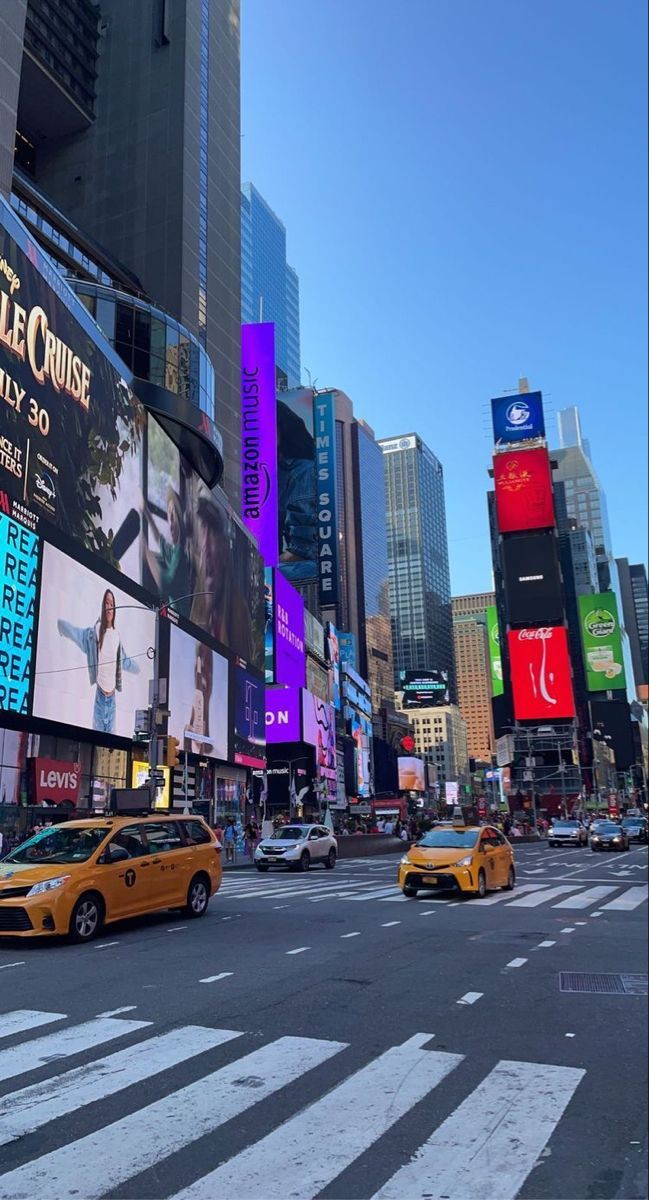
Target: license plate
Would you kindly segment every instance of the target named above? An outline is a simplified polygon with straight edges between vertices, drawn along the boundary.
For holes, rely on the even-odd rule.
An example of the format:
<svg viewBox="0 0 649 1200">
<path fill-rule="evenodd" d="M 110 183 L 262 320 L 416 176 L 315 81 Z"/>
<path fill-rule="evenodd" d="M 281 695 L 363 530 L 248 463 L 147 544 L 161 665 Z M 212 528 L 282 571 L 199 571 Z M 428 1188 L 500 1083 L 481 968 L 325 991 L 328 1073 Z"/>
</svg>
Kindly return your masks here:
<svg viewBox="0 0 649 1200">
<path fill-rule="evenodd" d="M 423 875 L 423 881 L 428 883 L 437 884 L 439 879 L 433 875 Z"/>
</svg>

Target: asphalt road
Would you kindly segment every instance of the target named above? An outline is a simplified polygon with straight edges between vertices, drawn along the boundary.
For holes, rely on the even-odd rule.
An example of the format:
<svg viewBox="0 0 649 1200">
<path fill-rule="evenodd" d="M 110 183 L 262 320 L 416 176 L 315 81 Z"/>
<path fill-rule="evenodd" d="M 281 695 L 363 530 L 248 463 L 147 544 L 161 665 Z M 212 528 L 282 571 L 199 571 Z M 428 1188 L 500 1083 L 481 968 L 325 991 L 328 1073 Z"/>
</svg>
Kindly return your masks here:
<svg viewBox="0 0 649 1200">
<path fill-rule="evenodd" d="M 518 890 L 462 902 L 427 896 L 405 901 L 394 887 L 396 859 L 353 861 L 299 875 L 230 872 L 204 921 L 193 922 L 168 914 L 107 927 L 98 941 L 82 948 L 62 943 L 2 942 L 0 959 L 0 1198 L 125 1197 L 224 1200 L 417 1198 L 459 1200 L 605 1200 L 646 1198 L 647 848 L 613 856 L 527 845 L 517 850 Z M 591 976 L 586 986 L 618 987 L 619 992 L 561 991 L 560 972 Z"/>
</svg>

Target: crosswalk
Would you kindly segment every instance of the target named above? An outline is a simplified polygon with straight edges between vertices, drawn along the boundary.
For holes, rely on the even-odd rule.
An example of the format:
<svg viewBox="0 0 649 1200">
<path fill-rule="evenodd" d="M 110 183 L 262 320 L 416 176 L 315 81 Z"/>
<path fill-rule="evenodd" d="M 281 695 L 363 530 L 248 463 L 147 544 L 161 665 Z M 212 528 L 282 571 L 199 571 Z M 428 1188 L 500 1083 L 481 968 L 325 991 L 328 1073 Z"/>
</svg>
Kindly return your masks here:
<svg viewBox="0 0 649 1200">
<path fill-rule="evenodd" d="M 326 1187 L 336 1196 L 349 1193 L 335 1181 L 352 1173 L 353 1194 L 373 1200 L 495 1197 L 492 1163 L 499 1162 L 497 1200 L 513 1200 L 560 1123 L 585 1074 L 581 1068 L 523 1061 L 486 1061 L 467 1076 L 482 1075 L 475 1087 L 459 1086 L 457 1106 L 446 1116 L 441 1085 L 472 1059 L 467 1054 L 430 1049 L 432 1034 L 420 1033 L 364 1062 L 347 1065 L 348 1043 L 325 1039 L 287 1036 L 259 1045 L 260 1037 L 237 1030 L 188 1025 L 159 1033 L 152 1022 L 99 1017 L 73 1025 L 65 1014 L 20 1009 L 0 1015 L 0 1034 L 17 1040 L 7 1048 L 13 1078 L 28 1074 L 31 1081 L 0 1097 L 0 1146 L 11 1149 L 13 1166 L 0 1175 L 0 1200 L 39 1196 L 39 1200 L 98 1200 L 137 1179 L 137 1194 L 187 1200 L 312 1200 Z M 322 1071 L 330 1060 L 340 1060 L 333 1084 L 311 1089 L 316 1098 L 296 1111 L 295 1088 L 305 1076 Z M 380 1140 L 387 1178 L 367 1187 L 361 1159 Z M 156 1173 L 171 1156 L 184 1154 L 182 1188 L 170 1195 Z M 227 1133 L 220 1142 L 218 1130 L 252 1110 L 251 1119 L 237 1124 L 247 1143 L 233 1157 Z M 401 1121 L 425 1100 L 426 1129 L 411 1137 Z M 193 1080 L 178 1088 L 171 1073 L 187 1064 Z M 100 1055 L 104 1044 L 128 1038 L 128 1046 Z M 274 1116 L 286 1102 L 290 1116 L 279 1124 Z M 61 1071 L 61 1059 L 75 1056 L 76 1064 Z M 214 1054 L 228 1060 L 214 1067 Z M 271 1129 L 255 1139 L 255 1129 Z"/>
<path fill-rule="evenodd" d="M 287 901 L 322 904 L 331 901 L 393 903 L 413 903 L 405 898 L 395 882 L 393 870 L 388 874 L 377 871 L 374 875 L 346 875 L 342 880 L 316 875 L 307 882 L 304 877 L 276 875 L 272 879 L 247 876 L 245 880 L 228 878 L 223 881 L 218 899 L 242 901 L 260 900 L 272 906 L 283 907 Z M 619 879 L 604 886 L 591 886 L 588 880 L 556 884 L 544 883 L 539 880 L 518 883 L 514 893 L 506 891 L 492 893 L 482 900 L 472 901 L 472 907 L 481 908 L 500 903 L 513 908 L 538 908 L 544 906 L 561 909 L 585 910 L 591 907 L 613 912 L 631 912 L 647 902 L 649 895 L 649 885 L 634 885 L 632 880 Z M 448 895 L 435 896 L 431 891 L 420 893 L 427 903 L 448 904 Z"/>
</svg>

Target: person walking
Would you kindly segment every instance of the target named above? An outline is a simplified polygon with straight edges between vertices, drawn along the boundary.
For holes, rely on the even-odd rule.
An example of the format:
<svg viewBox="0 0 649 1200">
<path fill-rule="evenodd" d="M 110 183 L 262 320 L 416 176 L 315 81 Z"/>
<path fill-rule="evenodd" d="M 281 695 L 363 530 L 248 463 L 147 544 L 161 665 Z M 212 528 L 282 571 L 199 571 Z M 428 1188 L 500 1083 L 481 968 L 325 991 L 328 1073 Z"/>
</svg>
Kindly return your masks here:
<svg viewBox="0 0 649 1200">
<path fill-rule="evenodd" d="M 236 850 L 236 831 L 233 818 L 228 818 L 224 833 L 224 841 L 226 853 L 226 863 L 234 863 Z"/>
</svg>

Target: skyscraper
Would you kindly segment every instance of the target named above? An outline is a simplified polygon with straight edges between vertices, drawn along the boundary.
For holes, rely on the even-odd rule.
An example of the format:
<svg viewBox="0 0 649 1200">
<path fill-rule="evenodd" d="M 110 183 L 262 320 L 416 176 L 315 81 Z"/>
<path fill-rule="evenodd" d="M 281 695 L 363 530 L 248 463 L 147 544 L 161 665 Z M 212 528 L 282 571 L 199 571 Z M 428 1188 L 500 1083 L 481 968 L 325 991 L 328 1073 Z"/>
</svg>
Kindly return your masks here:
<svg viewBox="0 0 649 1200">
<path fill-rule="evenodd" d="M 208 354 L 216 374 L 216 419 L 224 440 L 225 462 L 224 487 L 237 507 L 240 487 L 240 109 L 238 0 L 175 0 L 174 5 L 153 0 L 60 0 L 55 6 L 35 0 L 19 0 L 4 8 L 0 55 L 8 65 L 0 125 L 0 185 L 33 208 L 27 194 L 31 187 L 59 213 L 40 225 L 23 212 L 42 244 L 53 241 L 49 252 L 64 269 L 70 269 L 67 252 L 56 253 L 63 220 L 80 233 L 75 242 L 94 241 L 97 255 L 83 248 L 78 266 L 107 253 L 121 264 L 123 278 L 130 274 L 129 292 L 141 292 L 193 336 Z M 101 285 L 115 282 L 102 265 L 106 278 L 94 274 Z M 176 358 L 182 357 L 182 345 L 177 336 Z"/>
<path fill-rule="evenodd" d="M 629 639 L 634 679 L 639 699 L 649 700 L 649 606 L 647 574 L 644 564 L 629 564 L 628 559 L 617 559 L 620 582 L 624 623 Z"/>
<path fill-rule="evenodd" d="M 407 670 L 443 670 L 448 672 L 451 698 L 455 701 L 456 693 L 448 547 L 442 464 L 416 433 L 379 440 L 383 452 L 387 495 L 388 552 L 390 576 L 390 600 L 395 668 L 395 687 L 399 688 L 401 672 Z"/>
<path fill-rule="evenodd" d="M 495 604 L 495 593 L 491 592 L 456 597 L 452 599 L 453 624 L 458 700 L 459 708 L 466 723 L 469 756 L 490 763 L 493 750 L 493 721 L 492 716 L 490 663 L 487 632 L 486 613 L 488 606 Z"/>
<path fill-rule="evenodd" d="M 254 185 L 246 182 L 241 193 L 241 312 L 244 324 L 262 321 L 274 322 L 276 363 L 284 378 L 280 377 L 280 383 L 289 388 L 298 387 L 301 381 L 299 307 L 299 281 L 295 270 L 286 262 L 286 228 Z"/>
</svg>

